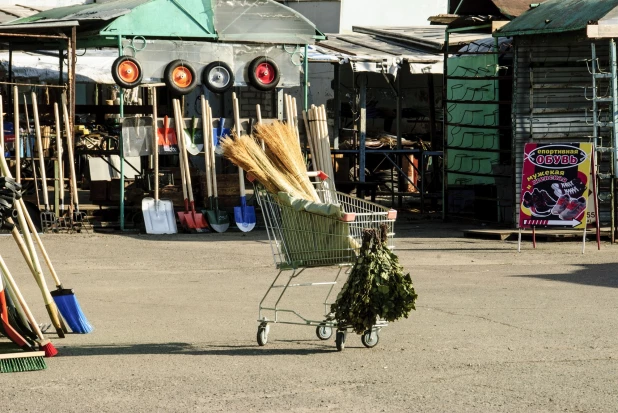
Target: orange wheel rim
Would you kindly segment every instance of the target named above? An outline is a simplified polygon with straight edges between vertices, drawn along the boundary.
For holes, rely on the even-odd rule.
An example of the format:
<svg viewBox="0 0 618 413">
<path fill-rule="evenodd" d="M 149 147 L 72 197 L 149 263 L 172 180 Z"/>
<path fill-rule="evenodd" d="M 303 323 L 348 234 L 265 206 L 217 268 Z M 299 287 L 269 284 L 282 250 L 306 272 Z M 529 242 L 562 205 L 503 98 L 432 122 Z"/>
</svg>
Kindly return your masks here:
<svg viewBox="0 0 618 413">
<path fill-rule="evenodd" d="M 193 77 L 190 70 L 186 67 L 181 66 L 174 69 L 172 74 L 172 78 L 175 85 L 182 88 L 185 88 L 191 85 L 193 80 Z"/>
<path fill-rule="evenodd" d="M 121 80 L 127 83 L 132 83 L 136 81 L 139 77 L 139 68 L 136 63 L 131 61 L 127 60 L 122 62 L 121 62 L 118 68 L 118 74 Z"/>
</svg>

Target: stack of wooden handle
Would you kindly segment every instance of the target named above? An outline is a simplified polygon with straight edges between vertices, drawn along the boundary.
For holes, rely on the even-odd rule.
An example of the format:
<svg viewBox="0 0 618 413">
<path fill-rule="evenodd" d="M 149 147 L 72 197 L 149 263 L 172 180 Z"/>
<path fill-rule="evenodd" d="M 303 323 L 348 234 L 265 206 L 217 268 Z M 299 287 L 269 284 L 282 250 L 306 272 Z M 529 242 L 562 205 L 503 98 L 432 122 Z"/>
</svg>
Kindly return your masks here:
<svg viewBox="0 0 618 413">
<path fill-rule="evenodd" d="M 307 136 L 312 157 L 312 163 L 314 171 L 322 171 L 328 175 L 328 182 L 331 189 L 335 188 L 333 179 L 334 175 L 333 164 L 331 156 L 330 142 L 329 138 L 326 111 L 324 105 L 317 107 L 313 105 L 308 111 L 303 111 L 303 117 Z"/>
</svg>

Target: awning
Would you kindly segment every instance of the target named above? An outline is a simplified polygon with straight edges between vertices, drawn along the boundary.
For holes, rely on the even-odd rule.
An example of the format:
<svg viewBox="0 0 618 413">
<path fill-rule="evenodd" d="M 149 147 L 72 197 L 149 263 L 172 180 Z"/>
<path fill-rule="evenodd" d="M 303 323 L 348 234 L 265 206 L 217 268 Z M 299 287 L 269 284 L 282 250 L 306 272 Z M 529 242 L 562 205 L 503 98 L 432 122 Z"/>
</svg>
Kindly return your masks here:
<svg viewBox="0 0 618 413">
<path fill-rule="evenodd" d="M 36 81 L 57 84 L 59 79 L 59 58 L 55 56 L 44 55 L 35 53 L 21 52 L 13 52 L 13 74 L 15 78 L 24 78 L 33 79 Z M 111 75 L 111 69 L 113 61 L 119 56 L 117 50 L 103 50 L 99 51 L 90 51 L 85 55 L 78 57 L 76 67 L 76 83 L 90 83 L 111 84 L 115 83 Z M 9 66 L 9 54 L 5 52 L 0 54 L 0 71 L 8 72 Z M 66 73 L 64 73 L 64 81 L 67 82 Z"/>
<path fill-rule="evenodd" d="M 358 33 L 351 34 L 329 34 L 327 39 L 309 48 L 309 61 L 313 62 L 350 64 L 355 72 L 371 72 L 388 74 L 396 76 L 400 67 L 406 63 L 410 66 L 411 73 L 430 73 L 439 74 L 443 73 L 443 54 L 436 50 L 430 51 L 373 35 Z"/>
</svg>

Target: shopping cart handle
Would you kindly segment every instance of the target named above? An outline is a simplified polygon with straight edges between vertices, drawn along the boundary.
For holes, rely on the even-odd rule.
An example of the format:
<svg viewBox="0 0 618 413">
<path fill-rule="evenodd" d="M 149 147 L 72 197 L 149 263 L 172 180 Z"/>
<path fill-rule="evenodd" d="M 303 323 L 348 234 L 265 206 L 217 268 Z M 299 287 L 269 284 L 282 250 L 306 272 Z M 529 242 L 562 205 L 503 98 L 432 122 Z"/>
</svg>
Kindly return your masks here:
<svg viewBox="0 0 618 413">
<path fill-rule="evenodd" d="M 254 175 L 249 172 L 247 172 L 246 177 L 249 182 L 253 183 L 256 179 Z"/>
<path fill-rule="evenodd" d="M 341 221 L 346 222 L 352 222 L 355 220 L 356 216 L 356 214 L 354 213 L 344 213 L 341 218 Z"/>
<path fill-rule="evenodd" d="M 396 220 L 397 216 L 397 211 L 393 209 L 390 209 L 387 214 L 387 219 L 392 220 Z"/>
<path fill-rule="evenodd" d="M 313 171 L 307 171 L 308 177 L 318 177 L 320 180 L 325 181 L 327 178 L 328 180 L 328 175 L 322 171 L 317 171 L 311 172 Z"/>
</svg>

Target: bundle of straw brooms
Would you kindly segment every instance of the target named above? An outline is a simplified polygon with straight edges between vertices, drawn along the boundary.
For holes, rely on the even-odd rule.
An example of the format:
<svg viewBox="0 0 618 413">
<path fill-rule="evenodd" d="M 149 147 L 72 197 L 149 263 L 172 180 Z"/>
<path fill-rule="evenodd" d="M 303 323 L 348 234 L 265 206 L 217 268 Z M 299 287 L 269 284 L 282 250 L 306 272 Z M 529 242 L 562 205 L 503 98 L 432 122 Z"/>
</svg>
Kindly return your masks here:
<svg viewBox="0 0 618 413">
<path fill-rule="evenodd" d="M 238 166 L 252 175 L 271 193 L 286 192 L 295 197 L 301 198 L 315 202 L 322 202 L 308 176 L 304 158 L 300 148 L 295 130 L 284 123 L 276 122 L 270 124 L 256 124 L 254 136 L 240 135 L 236 132 L 233 137 L 222 140 L 221 145 L 225 156 Z M 256 139 L 263 141 L 267 150 L 264 151 Z"/>
</svg>

